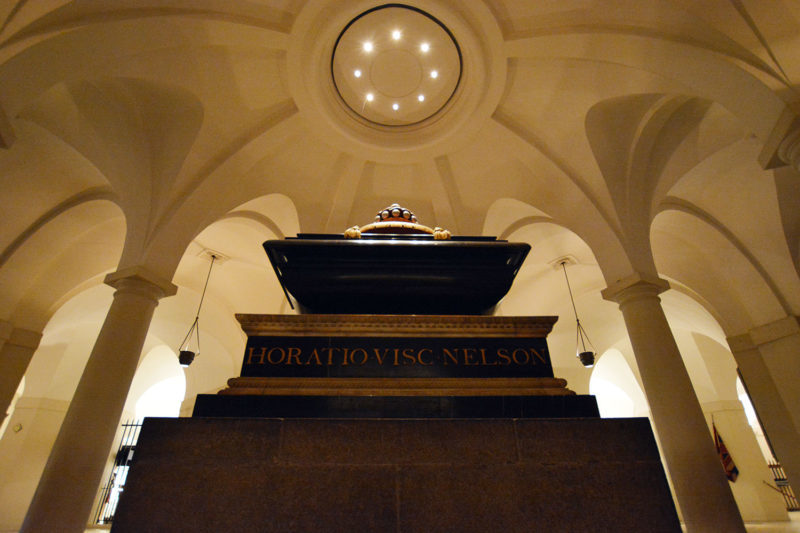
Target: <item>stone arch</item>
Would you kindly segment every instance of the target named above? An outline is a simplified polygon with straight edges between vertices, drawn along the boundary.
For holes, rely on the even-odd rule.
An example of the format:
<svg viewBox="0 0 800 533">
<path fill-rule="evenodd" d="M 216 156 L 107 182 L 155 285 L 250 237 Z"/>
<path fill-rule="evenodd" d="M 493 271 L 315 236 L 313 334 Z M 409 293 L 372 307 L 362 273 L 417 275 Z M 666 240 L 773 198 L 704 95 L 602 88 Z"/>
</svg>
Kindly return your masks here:
<svg viewBox="0 0 800 533">
<path fill-rule="evenodd" d="M 623 417 L 646 416 L 649 411 L 649 407 L 640 383 L 628 361 L 618 348 L 609 348 L 599 357 L 591 374 L 589 385 L 589 392 L 596 396 L 602 417 Z"/>
<path fill-rule="evenodd" d="M 518 315 L 554 315 L 560 317 L 547 339 L 555 374 L 568 380 L 570 388 L 581 393 L 588 392 L 590 372 L 576 358 L 576 324 L 563 269 L 560 265 L 561 260 L 567 260 L 566 267 L 578 314 L 594 348 L 601 353 L 625 334 L 624 324 L 615 304 L 602 298 L 601 291 L 606 285 L 603 273 L 591 248 L 579 235 L 553 221 L 537 217 L 527 218 L 523 212 L 518 220 L 506 222 L 513 231 L 503 230 L 509 241 L 530 243 L 532 248 L 509 294 L 502 300 L 498 310 L 499 314 Z M 527 224 L 518 226 L 518 222 L 528 220 Z"/>
<path fill-rule="evenodd" d="M 125 218 L 117 205 L 107 199 L 107 191 L 102 190 L 74 196 L 48 212 L 27 229 L 13 245 L 6 250 L 0 283 L 3 305 L 11 314 L 10 319 L 19 326 L 39 332 L 63 302 L 89 285 L 100 283 L 103 274 L 114 268 L 119 259 L 125 235 Z"/>
<path fill-rule="evenodd" d="M 655 218 L 651 229 L 652 241 L 659 272 L 678 281 L 698 294 L 714 308 L 714 314 L 723 320 L 721 325 L 728 335 L 738 334 L 759 325 L 783 318 L 788 313 L 787 305 L 773 281 L 759 263 L 735 237 L 719 223 L 685 210 L 669 209 L 663 211 Z M 729 279 L 737 280 L 736 284 L 726 283 Z"/>
</svg>

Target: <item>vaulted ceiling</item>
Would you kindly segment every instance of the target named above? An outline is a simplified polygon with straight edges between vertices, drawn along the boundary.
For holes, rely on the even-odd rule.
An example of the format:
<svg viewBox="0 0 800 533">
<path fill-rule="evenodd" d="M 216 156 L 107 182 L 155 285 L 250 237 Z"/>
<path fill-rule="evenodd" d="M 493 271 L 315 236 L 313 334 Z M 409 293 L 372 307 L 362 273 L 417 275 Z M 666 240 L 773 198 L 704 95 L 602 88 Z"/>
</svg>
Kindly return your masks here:
<svg viewBox="0 0 800 533">
<path fill-rule="evenodd" d="M 598 296 L 606 285 L 635 272 L 666 277 L 685 297 L 674 305 L 690 317 L 695 306 L 718 322 L 717 340 L 800 311 L 800 180 L 792 169 L 764 170 L 758 160 L 786 117 L 800 110 L 800 4 L 790 0 L 410 0 L 407 4 L 439 20 L 459 46 L 462 64 L 459 87 L 438 113 L 408 126 L 373 124 L 341 101 L 331 76 L 331 57 L 339 35 L 350 21 L 381 3 L 362 0 L 4 0 L 0 12 L 0 319 L 40 332 L 63 303 L 101 282 L 104 273 L 139 263 L 177 283 L 184 311 L 195 305 L 209 266 L 202 253 L 209 249 L 227 256 L 214 276 L 210 299 L 219 314 L 286 311 L 259 242 L 303 232 L 336 232 L 371 221 L 377 210 L 395 201 L 412 209 L 424 225 L 445 227 L 460 235 L 489 234 L 532 243 L 534 250 L 502 310 L 507 313 L 571 315 L 561 272 L 552 264 L 567 256 L 585 324 L 607 348 L 625 334 L 606 317 L 616 307 Z M 177 343 L 183 315 L 164 301 L 165 343 Z"/>
</svg>

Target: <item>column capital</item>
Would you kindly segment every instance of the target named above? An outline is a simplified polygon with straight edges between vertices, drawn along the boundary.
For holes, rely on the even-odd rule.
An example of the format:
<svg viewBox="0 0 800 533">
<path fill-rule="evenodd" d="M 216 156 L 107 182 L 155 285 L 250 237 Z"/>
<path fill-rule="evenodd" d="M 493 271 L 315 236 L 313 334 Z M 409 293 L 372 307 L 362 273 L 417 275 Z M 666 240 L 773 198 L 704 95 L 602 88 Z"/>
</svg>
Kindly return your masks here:
<svg viewBox="0 0 800 533">
<path fill-rule="evenodd" d="M 797 316 L 791 315 L 780 319 L 757 327 L 750 330 L 749 334 L 753 342 L 757 345 L 761 345 L 800 333 L 800 323 Z"/>
<path fill-rule="evenodd" d="M 730 336 L 726 338 L 731 352 L 735 355 L 757 348 L 748 333 L 744 333 L 742 334 Z"/>
<path fill-rule="evenodd" d="M 706 402 L 701 404 L 704 413 L 711 414 L 727 411 L 744 411 L 744 407 L 739 400 L 721 400 L 723 401 Z"/>
<path fill-rule="evenodd" d="M 782 162 L 800 172 L 800 125 L 795 125 L 794 129 L 790 131 L 782 141 L 778 147 L 777 154 L 779 158 Z"/>
<path fill-rule="evenodd" d="M 800 118 L 790 109 L 786 107 L 768 136 L 758 157 L 759 163 L 765 170 L 769 170 L 789 165 L 800 171 Z"/>
<path fill-rule="evenodd" d="M 609 286 L 601 292 L 602 297 L 607 300 L 621 304 L 635 298 L 646 296 L 656 296 L 670 288 L 669 282 L 660 278 L 648 276 L 646 277 L 638 273 L 632 275 L 617 281 Z"/>
<path fill-rule="evenodd" d="M 142 292 L 145 296 L 149 296 L 157 300 L 163 297 L 175 295 L 177 291 L 177 286 L 170 281 L 154 273 L 142 265 L 135 265 L 137 266 L 128 267 L 109 274 L 105 277 L 104 282 L 118 290 L 126 290 L 134 292 Z"/>
<path fill-rule="evenodd" d="M 765 344 L 776 341 L 789 336 L 800 334 L 800 319 L 796 316 L 790 315 L 781 319 L 756 327 L 745 333 L 728 337 L 727 340 L 732 352 L 743 351 L 750 349 L 754 349 Z"/>
<path fill-rule="evenodd" d="M 33 349 L 37 349 L 42 336 L 41 332 L 20 328 L 16 328 L 11 322 L 0 320 L 0 347 L 4 344 L 10 344 Z"/>
<path fill-rule="evenodd" d="M 15 328 L 12 332 L 6 343 L 33 349 L 37 349 L 43 333 L 35 331 L 19 328 Z"/>
</svg>

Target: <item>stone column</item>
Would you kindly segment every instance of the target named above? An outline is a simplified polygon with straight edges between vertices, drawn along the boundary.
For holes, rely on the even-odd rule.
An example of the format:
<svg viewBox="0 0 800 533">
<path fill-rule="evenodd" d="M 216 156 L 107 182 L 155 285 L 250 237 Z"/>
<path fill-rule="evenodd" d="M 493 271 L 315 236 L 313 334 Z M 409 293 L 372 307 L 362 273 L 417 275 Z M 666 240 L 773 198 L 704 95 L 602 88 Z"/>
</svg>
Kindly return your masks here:
<svg viewBox="0 0 800 533">
<path fill-rule="evenodd" d="M 0 322 L 0 424 L 2 424 L 9 406 L 32 357 L 39 344 L 41 337 L 41 333 L 19 328 L 14 328 L 9 322 Z"/>
<path fill-rule="evenodd" d="M 790 484 L 796 491 L 800 484 L 800 412 L 800 398 L 798 390 L 800 367 L 800 330 L 796 316 L 788 318 L 757 328 L 746 334 L 729 337 L 728 342 L 738 366 L 740 374 L 774 453 L 783 466 Z"/>
<path fill-rule="evenodd" d="M 743 406 L 738 400 L 710 402 L 702 405 L 710 428 L 714 424 L 739 472 L 737 479 L 730 486 L 743 518 L 749 522 L 789 521 L 782 496 L 767 484 L 774 486 L 774 479 L 748 422 Z"/>
<path fill-rule="evenodd" d="M 645 280 L 637 275 L 619 282 L 603 291 L 604 298 L 618 303 L 624 318 L 652 415 L 652 420 L 659 436 L 659 442 L 681 511 L 688 532 L 745 532 L 744 525 L 713 444 L 706 422 L 681 356 L 661 306 L 658 294 L 669 288 L 668 283 L 660 279 Z"/>
<path fill-rule="evenodd" d="M 49 454 L 69 405 L 67 401 L 54 400 L 49 398 L 34 398 L 23 396 L 18 401 L 9 421 L 9 425 L 0 442 L 0 511 L 0 532 L 10 532 L 19 530 L 29 507 Z"/>
<path fill-rule="evenodd" d="M 49 531 L 84 532 L 105 464 L 137 365 L 154 310 L 160 298 L 174 294 L 177 288 L 172 284 L 138 266 L 108 275 L 105 282 L 116 289 L 114 298 L 71 403 L 20 531 L 29 533 Z"/>
</svg>

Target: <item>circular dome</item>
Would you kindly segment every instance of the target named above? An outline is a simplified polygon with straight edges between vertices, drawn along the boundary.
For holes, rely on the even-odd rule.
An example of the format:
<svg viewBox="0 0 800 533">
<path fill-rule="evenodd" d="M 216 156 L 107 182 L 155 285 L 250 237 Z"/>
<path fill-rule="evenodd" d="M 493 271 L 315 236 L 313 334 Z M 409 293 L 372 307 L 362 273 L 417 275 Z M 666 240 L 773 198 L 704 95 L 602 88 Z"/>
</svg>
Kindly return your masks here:
<svg viewBox="0 0 800 533">
<path fill-rule="evenodd" d="M 454 94 L 461 78 L 462 62 L 459 48 L 451 33 L 442 23 L 423 11 L 407 6 L 383 6 L 364 12 L 351 21 L 340 34 L 332 53 L 331 68 L 334 84 L 340 97 L 353 112 L 370 122 L 386 126 L 400 126 L 418 123 L 434 115 L 442 109 Z"/>
</svg>

